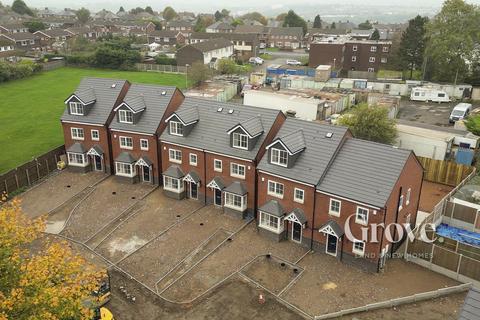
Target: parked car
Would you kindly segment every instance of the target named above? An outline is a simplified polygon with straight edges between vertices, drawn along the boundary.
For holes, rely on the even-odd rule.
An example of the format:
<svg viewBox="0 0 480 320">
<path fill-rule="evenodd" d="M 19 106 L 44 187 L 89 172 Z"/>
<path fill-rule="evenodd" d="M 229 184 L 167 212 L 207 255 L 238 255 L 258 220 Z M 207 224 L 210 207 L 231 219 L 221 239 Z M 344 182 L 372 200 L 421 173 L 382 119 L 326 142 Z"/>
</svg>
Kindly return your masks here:
<svg viewBox="0 0 480 320">
<path fill-rule="evenodd" d="M 292 59 L 290 59 L 286 61 L 286 64 L 289 65 L 299 66 L 303 64 L 300 61 Z"/>
<path fill-rule="evenodd" d="M 449 118 L 449 122 L 451 123 L 455 123 L 456 121 L 465 119 L 468 116 L 472 109 L 472 105 L 468 103 L 460 103 L 454 107 Z"/>
<path fill-rule="evenodd" d="M 258 65 L 262 65 L 264 62 L 264 60 L 262 58 L 258 57 L 252 57 L 249 59 L 249 63 Z"/>
</svg>

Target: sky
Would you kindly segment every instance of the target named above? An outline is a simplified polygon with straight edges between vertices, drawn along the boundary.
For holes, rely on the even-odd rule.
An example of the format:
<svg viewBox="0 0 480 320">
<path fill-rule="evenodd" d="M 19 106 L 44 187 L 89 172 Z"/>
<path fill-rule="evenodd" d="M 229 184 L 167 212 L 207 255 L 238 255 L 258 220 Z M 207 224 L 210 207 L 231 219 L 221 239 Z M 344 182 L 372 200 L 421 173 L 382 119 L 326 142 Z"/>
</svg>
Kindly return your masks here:
<svg viewBox="0 0 480 320">
<path fill-rule="evenodd" d="M 238 15 L 252 11 L 258 11 L 267 16 L 274 16 L 280 13 L 293 9 L 305 18 L 310 19 L 318 13 L 330 20 L 337 20 L 351 16 L 352 20 L 361 19 L 370 15 L 386 19 L 390 18 L 394 20 L 414 15 L 418 13 L 426 15 L 434 15 L 442 5 L 443 0 L 315 0 L 244 0 L 240 1 L 224 0 L 211 1 L 203 0 L 115 0 L 25 0 L 27 5 L 38 8 L 47 7 L 55 9 L 60 9 L 67 7 L 75 9 L 83 6 L 95 12 L 103 8 L 116 12 L 121 5 L 127 9 L 139 6 L 144 7 L 148 5 L 155 10 L 161 10 L 168 4 L 178 11 L 211 12 L 225 8 Z M 480 4 L 480 0 L 466 0 L 470 3 Z M 0 0 L 5 4 L 10 4 L 13 0 Z"/>
</svg>

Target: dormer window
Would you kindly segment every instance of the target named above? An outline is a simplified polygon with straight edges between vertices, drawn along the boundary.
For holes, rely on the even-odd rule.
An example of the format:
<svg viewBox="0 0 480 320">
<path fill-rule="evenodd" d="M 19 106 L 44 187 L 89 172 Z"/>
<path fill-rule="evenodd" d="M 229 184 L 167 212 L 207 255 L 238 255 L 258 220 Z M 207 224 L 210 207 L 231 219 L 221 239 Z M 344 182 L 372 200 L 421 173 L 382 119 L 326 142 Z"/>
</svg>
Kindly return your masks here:
<svg viewBox="0 0 480 320">
<path fill-rule="evenodd" d="M 133 112 L 129 110 L 120 110 L 118 111 L 119 115 L 119 122 L 124 123 L 128 123 L 132 124 L 133 122 Z"/>
<path fill-rule="evenodd" d="M 69 105 L 70 110 L 70 114 L 75 115 L 84 115 L 84 107 L 82 103 L 78 102 L 70 102 Z"/>
<path fill-rule="evenodd" d="M 169 126 L 170 128 L 170 134 L 179 136 L 183 136 L 183 126 L 181 122 L 171 121 L 170 122 Z"/>
<path fill-rule="evenodd" d="M 274 148 L 272 148 L 271 151 L 271 163 L 274 164 L 286 167 L 288 162 L 288 155 L 287 151 Z"/>
<path fill-rule="evenodd" d="M 238 133 L 233 133 L 233 147 L 236 148 L 248 150 L 248 137 L 246 134 Z"/>
</svg>

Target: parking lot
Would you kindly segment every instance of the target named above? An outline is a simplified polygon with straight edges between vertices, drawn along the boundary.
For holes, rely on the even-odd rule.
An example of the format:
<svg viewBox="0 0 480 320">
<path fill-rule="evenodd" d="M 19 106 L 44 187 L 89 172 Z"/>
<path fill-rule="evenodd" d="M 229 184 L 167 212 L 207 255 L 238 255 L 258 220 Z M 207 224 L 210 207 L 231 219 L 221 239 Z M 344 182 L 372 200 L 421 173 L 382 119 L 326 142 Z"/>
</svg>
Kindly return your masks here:
<svg viewBox="0 0 480 320">
<path fill-rule="evenodd" d="M 69 194 L 70 198 L 49 215 L 49 231 L 76 242 L 74 247 L 96 264 L 100 258 L 118 271 L 112 281 L 113 299 L 110 304 L 118 319 L 136 319 L 141 313 L 147 320 L 153 315 L 163 314 L 165 319 L 185 319 L 199 314 L 208 319 L 222 319 L 227 316 L 243 319 L 260 315 L 284 319 L 296 319 L 301 314 L 307 317 L 440 288 L 457 284 L 455 281 L 402 260 L 389 261 L 385 273 L 369 274 L 347 265 L 329 256 L 310 252 L 305 248 L 289 241 L 275 242 L 260 235 L 254 221 L 239 220 L 223 214 L 221 209 L 191 200 L 178 201 L 165 197 L 161 189 L 151 185 L 119 183 L 113 176 L 93 185 L 86 183 L 87 187 Z M 64 175 L 61 184 L 44 182 L 45 190 L 24 193 L 24 201 L 44 206 L 50 199 L 37 196 L 47 192 L 62 194 L 66 183 L 70 184 L 78 178 L 73 175 Z M 119 289 L 122 285 L 131 288 L 137 301 L 132 301 Z M 258 303 L 259 293 L 268 297 L 264 306 Z"/>
<path fill-rule="evenodd" d="M 402 99 L 400 105 L 399 111 L 397 117 L 399 119 L 439 126 L 454 126 L 449 123 L 449 118 L 450 114 L 457 102 L 442 103 L 428 102 L 430 103 L 422 102 L 411 101 L 408 99 Z"/>
</svg>

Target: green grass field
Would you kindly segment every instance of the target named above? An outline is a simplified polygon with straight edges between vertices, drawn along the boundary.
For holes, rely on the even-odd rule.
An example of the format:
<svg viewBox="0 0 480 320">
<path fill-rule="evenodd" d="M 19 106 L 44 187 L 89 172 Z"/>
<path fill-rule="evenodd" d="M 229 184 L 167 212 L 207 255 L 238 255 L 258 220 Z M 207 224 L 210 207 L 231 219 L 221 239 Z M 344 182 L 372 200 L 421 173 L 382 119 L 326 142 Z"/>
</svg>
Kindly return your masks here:
<svg viewBox="0 0 480 320">
<path fill-rule="evenodd" d="M 63 102 L 75 89 L 82 78 L 87 76 L 126 79 L 133 83 L 147 83 L 167 85 L 173 85 L 181 88 L 185 88 L 185 76 L 176 74 L 164 74 L 151 72 L 136 72 L 65 67 L 57 70 L 45 72 L 25 79 L 8 82 L 0 85 L 0 173 L 7 171 L 34 158 L 58 146 L 63 144 L 63 136 L 59 119 L 65 107 Z"/>
</svg>

